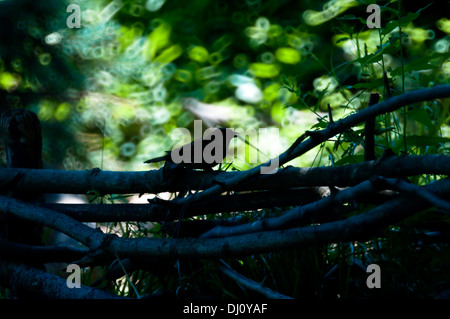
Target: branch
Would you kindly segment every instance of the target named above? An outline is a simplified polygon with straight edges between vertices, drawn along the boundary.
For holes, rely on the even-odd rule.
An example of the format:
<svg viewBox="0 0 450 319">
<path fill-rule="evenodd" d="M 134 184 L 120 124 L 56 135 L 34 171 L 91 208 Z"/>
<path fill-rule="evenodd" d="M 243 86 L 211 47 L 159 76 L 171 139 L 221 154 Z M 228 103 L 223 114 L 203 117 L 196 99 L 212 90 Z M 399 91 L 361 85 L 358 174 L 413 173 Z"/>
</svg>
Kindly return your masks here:
<svg viewBox="0 0 450 319">
<path fill-rule="evenodd" d="M 230 186 L 234 180 L 245 178 L 248 171 L 236 172 L 208 172 L 185 170 L 170 183 L 165 182 L 161 176 L 162 169 L 143 172 L 117 172 L 96 170 L 84 171 L 71 171 L 40 169 L 11 169 L 1 168 L 0 173 L 0 190 L 5 191 L 84 194 L 91 190 L 96 190 L 103 194 L 157 193 L 190 190 L 203 190 L 217 185 L 217 181 Z M 233 185 L 232 190 L 247 191 L 316 186 L 348 186 L 355 185 L 375 175 L 389 177 L 400 177 L 425 174 L 450 175 L 450 156 L 438 155 L 424 155 L 422 156 L 393 156 L 377 162 L 373 161 L 337 167 L 297 168 L 290 166 L 284 169 L 280 169 L 274 174 L 256 176 L 250 180 Z"/>
<path fill-rule="evenodd" d="M 380 115 L 394 111 L 403 106 L 425 101 L 440 98 L 445 98 L 450 97 L 450 85 L 440 85 L 431 88 L 421 89 L 405 93 L 388 99 L 356 113 L 348 116 L 336 122 L 332 125 L 323 130 L 315 131 L 313 136 L 306 140 L 289 153 L 284 153 L 280 155 L 279 162 L 282 165 L 296 157 L 300 156 L 316 146 L 330 138 L 351 128 L 365 121 Z"/>
<path fill-rule="evenodd" d="M 65 215 L 43 208 L 38 207 L 7 197 L 0 197 L 0 211 L 9 215 L 13 215 L 30 221 L 34 221 L 58 230 L 77 240 L 98 252 L 103 252 L 121 258 L 167 257 L 172 258 L 221 258 L 232 256 L 254 254 L 297 247 L 341 241 L 356 240 L 360 238 L 364 238 L 388 225 L 402 220 L 429 207 L 429 203 L 419 198 L 399 198 L 380 205 L 368 212 L 334 222 L 285 230 L 259 232 L 223 238 L 205 239 L 132 238 L 121 238 L 117 236 L 105 234 L 100 231 L 89 227 Z M 450 179 L 443 179 L 423 187 L 425 189 L 441 197 L 450 196 Z"/>
<path fill-rule="evenodd" d="M 222 260 L 221 261 L 222 265 L 219 266 L 219 270 L 226 275 L 237 282 L 240 285 L 256 292 L 268 298 L 273 299 L 294 299 L 275 291 L 274 291 L 252 280 L 245 277 L 234 270 L 227 264 Z"/>
<path fill-rule="evenodd" d="M 269 230 L 281 229 L 289 225 L 294 226 L 302 220 L 313 219 L 317 222 L 321 221 L 321 213 L 325 212 L 328 213 L 327 219 L 337 219 L 338 216 L 333 216 L 329 214 L 333 207 L 339 207 L 344 203 L 352 202 L 370 194 L 374 194 L 381 190 L 381 186 L 387 189 L 398 190 L 413 198 L 420 198 L 432 205 L 446 212 L 450 212 L 450 203 L 440 198 L 432 192 L 428 190 L 426 186 L 420 187 L 397 179 L 379 178 L 378 177 L 365 181 L 353 187 L 345 189 L 334 195 L 330 195 L 312 203 L 294 208 L 277 217 L 268 218 L 254 222 L 233 226 L 217 226 L 201 235 L 200 238 L 206 238 L 223 237 Z"/>
<path fill-rule="evenodd" d="M 265 191 L 250 193 L 224 195 L 211 198 L 203 202 L 187 206 L 180 210 L 175 208 L 171 209 L 167 207 L 154 204 L 42 204 L 37 204 L 41 207 L 44 207 L 62 213 L 82 222 L 109 222 L 132 221 L 139 221 L 166 222 L 200 215 L 253 210 L 264 208 L 292 206 L 311 202 L 318 199 L 318 195 L 312 188 L 302 188 L 298 189 L 289 189 L 281 191 Z"/>
<path fill-rule="evenodd" d="M 17 217 L 27 221 L 31 221 L 51 228 L 59 231 L 86 245 L 87 247 L 95 249 L 100 248 L 105 240 L 107 235 L 101 232 L 100 230 L 91 228 L 63 214 L 44 208 L 39 207 L 11 198 L 3 196 L 0 196 L 0 211 L 3 216 L 0 216 L 7 219 Z"/>
<path fill-rule="evenodd" d="M 45 272 L 39 269 L 25 265 L 0 259 L 0 283 L 4 286 L 9 287 L 12 291 L 14 295 L 19 296 L 38 298 L 55 299 L 124 299 L 124 298 L 104 291 L 99 289 L 82 286 L 79 288 L 70 289 L 67 285 L 66 280 L 60 277 Z"/>
<path fill-rule="evenodd" d="M 175 205 L 184 205 L 189 202 L 200 201 L 212 196 L 216 195 L 257 175 L 264 169 L 271 167 L 274 162 L 278 167 L 303 154 L 332 137 L 347 130 L 364 121 L 382 114 L 394 111 L 402 106 L 438 98 L 445 98 L 450 96 L 450 85 L 442 85 L 435 87 L 408 92 L 401 95 L 390 98 L 382 102 L 360 111 L 336 122 L 329 126 L 325 129 L 307 133 L 310 137 L 299 144 L 294 148 L 290 148 L 278 157 L 247 171 L 243 174 L 218 185 L 216 185 L 200 193 L 194 194 L 185 198 L 172 200 Z"/>
<path fill-rule="evenodd" d="M 72 171 L 41 169 L 6 169 L 0 169 L 0 189 L 25 192 L 30 192 L 57 193 L 86 194 L 89 191 L 95 190 L 103 194 L 146 193 L 144 192 L 155 193 L 168 191 L 169 186 L 164 181 L 162 177 L 162 170 L 156 170 L 144 172 L 123 172 L 101 171 L 99 168 L 86 171 Z"/>
<path fill-rule="evenodd" d="M 116 254 L 122 258 L 127 257 L 148 257 L 155 256 L 179 258 L 223 258 L 229 256 L 247 255 L 311 245 L 317 245 L 334 242 L 364 239 L 388 225 L 396 223 L 429 207 L 428 203 L 416 198 L 398 198 L 375 208 L 368 212 L 350 217 L 346 219 L 323 224 L 285 230 L 267 231 L 222 238 L 208 239 L 172 239 L 150 238 L 112 238 L 106 249 L 110 252 Z M 448 196 L 450 192 L 450 179 L 443 179 L 426 186 L 425 189 L 441 196 Z"/>
<path fill-rule="evenodd" d="M 412 197 L 417 197 L 422 199 L 426 201 L 430 204 L 445 212 L 450 213 L 450 202 L 446 201 L 447 200 L 442 199 L 433 193 L 424 189 L 424 188 L 406 182 L 399 179 L 391 180 L 393 179 L 388 179 L 382 178 L 384 179 L 379 180 L 384 183 L 393 189 L 399 191 L 408 195 Z"/>
<path fill-rule="evenodd" d="M 86 249 L 55 246 L 33 246 L 12 242 L 0 239 L 0 255 L 7 259 L 26 262 L 32 262 L 33 264 L 59 262 L 71 262 L 75 260 L 78 260 L 86 256 L 90 252 Z"/>
<path fill-rule="evenodd" d="M 323 212 L 328 212 L 334 207 L 339 207 L 345 202 L 356 200 L 360 197 L 377 191 L 370 181 L 365 181 L 355 186 L 341 191 L 335 195 L 331 195 L 309 204 L 302 206 L 298 206 L 286 212 L 282 216 L 276 217 L 268 218 L 245 224 L 233 226 L 217 226 L 198 237 L 201 238 L 210 238 L 223 237 L 272 230 L 281 229 L 291 225 L 291 227 L 295 227 L 300 220 L 312 219 L 317 220 Z M 332 216 L 326 216 L 329 218 Z"/>
<path fill-rule="evenodd" d="M 364 155 L 364 160 L 367 161 L 375 160 L 375 117 L 366 120 L 365 122 Z M 378 93 L 372 93 L 369 99 L 368 108 L 378 103 L 380 96 Z"/>
</svg>

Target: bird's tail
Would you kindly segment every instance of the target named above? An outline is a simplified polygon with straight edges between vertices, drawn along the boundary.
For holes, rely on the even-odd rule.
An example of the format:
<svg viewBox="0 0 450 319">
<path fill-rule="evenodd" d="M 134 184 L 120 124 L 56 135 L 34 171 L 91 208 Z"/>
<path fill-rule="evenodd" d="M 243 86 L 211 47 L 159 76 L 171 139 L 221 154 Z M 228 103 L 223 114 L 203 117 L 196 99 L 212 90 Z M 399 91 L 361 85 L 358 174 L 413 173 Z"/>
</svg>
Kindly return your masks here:
<svg viewBox="0 0 450 319">
<path fill-rule="evenodd" d="M 150 159 L 144 162 L 145 163 L 154 163 L 159 162 L 165 160 L 166 160 L 166 156 L 161 156 L 159 157 L 155 157 L 157 158 Z"/>
</svg>

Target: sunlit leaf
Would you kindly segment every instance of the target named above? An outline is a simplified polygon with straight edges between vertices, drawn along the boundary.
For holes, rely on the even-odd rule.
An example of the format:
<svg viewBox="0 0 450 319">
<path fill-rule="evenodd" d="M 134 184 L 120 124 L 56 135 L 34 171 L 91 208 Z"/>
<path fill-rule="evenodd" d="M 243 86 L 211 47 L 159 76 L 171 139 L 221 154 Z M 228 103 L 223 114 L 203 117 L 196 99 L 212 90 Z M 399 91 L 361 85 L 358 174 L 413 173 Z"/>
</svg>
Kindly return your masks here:
<svg viewBox="0 0 450 319">
<path fill-rule="evenodd" d="M 434 3 L 429 3 L 428 5 L 423 8 L 419 9 L 417 12 L 413 13 L 411 12 L 407 14 L 408 15 L 402 17 L 398 20 L 389 21 L 383 29 L 381 33 L 383 35 L 389 34 L 391 32 L 400 25 L 402 27 L 404 27 L 408 25 L 420 16 L 420 12 L 424 10 Z"/>
</svg>

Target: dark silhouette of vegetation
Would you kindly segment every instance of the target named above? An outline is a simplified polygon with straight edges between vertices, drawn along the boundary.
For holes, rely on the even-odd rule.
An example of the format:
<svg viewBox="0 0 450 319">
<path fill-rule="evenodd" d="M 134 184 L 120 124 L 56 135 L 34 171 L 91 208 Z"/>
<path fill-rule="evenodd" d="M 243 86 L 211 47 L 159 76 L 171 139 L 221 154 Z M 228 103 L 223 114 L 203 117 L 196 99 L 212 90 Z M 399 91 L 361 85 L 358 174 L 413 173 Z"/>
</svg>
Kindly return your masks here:
<svg viewBox="0 0 450 319">
<path fill-rule="evenodd" d="M 0 1 L 0 103 L 2 139 L 0 178 L 0 297 L 5 298 L 210 298 L 314 298 L 318 299 L 403 298 L 445 298 L 450 290 L 449 214 L 450 210 L 449 103 L 449 26 L 442 3 L 380 2 L 381 28 L 368 29 L 366 8 L 372 1 L 116 1 L 79 1 L 81 28 L 68 28 L 65 1 Z M 229 146 L 235 153 L 234 161 L 203 170 L 144 161 L 162 154 L 174 146 L 171 134 L 175 128 L 194 129 L 194 120 L 202 120 L 203 127 L 243 128 L 245 132 Z M 368 268 L 373 263 L 381 268 L 381 289 L 367 287 Z M 81 288 L 70 288 L 71 273 L 64 271 L 70 263 L 81 268 Z M 276 127 L 278 139 L 255 138 L 253 132 Z M 62 194 L 76 194 L 78 202 L 61 203 Z M 277 171 L 267 175 L 267 167 L 277 167 Z"/>
</svg>

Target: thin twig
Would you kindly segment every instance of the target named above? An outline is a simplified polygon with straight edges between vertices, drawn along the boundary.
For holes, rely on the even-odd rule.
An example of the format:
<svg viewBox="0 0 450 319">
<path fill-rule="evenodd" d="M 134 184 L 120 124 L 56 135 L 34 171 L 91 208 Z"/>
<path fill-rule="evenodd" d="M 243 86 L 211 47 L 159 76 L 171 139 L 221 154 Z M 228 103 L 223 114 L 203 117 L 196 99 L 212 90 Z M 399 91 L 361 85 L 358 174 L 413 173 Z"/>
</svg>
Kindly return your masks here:
<svg viewBox="0 0 450 319">
<path fill-rule="evenodd" d="M 290 297 L 268 288 L 240 274 L 234 270 L 226 263 L 222 260 L 219 261 L 223 264 L 218 267 L 220 271 L 229 277 L 234 280 L 240 285 L 244 287 L 254 291 L 265 296 L 270 299 L 294 299 Z"/>
<path fill-rule="evenodd" d="M 329 212 L 331 208 L 344 203 L 355 200 L 362 196 L 375 192 L 376 190 L 370 181 L 365 181 L 355 186 L 341 191 L 333 196 L 328 196 L 309 204 L 296 207 L 286 212 L 282 216 L 276 217 L 268 218 L 254 222 L 233 226 L 217 226 L 200 236 L 199 238 L 211 238 L 233 236 L 263 231 L 274 230 L 283 228 L 287 225 L 292 225 L 293 228 L 301 219 L 308 219 L 314 216 L 320 215 L 324 212 Z"/>
<path fill-rule="evenodd" d="M 116 255 L 116 259 L 122 270 L 126 278 L 126 280 L 130 286 L 131 286 L 137 297 L 137 299 L 140 299 L 141 297 L 135 286 L 131 280 L 123 264 L 122 263 L 121 259 Z"/>
<path fill-rule="evenodd" d="M 399 179 L 389 179 L 383 178 L 382 180 L 394 190 L 397 190 L 412 197 L 418 197 L 426 201 L 432 205 L 445 212 L 450 213 L 450 202 L 443 199 L 431 192 L 426 190 L 422 187 L 411 184 L 406 182 Z"/>
</svg>

